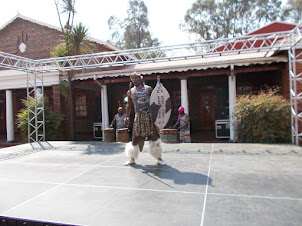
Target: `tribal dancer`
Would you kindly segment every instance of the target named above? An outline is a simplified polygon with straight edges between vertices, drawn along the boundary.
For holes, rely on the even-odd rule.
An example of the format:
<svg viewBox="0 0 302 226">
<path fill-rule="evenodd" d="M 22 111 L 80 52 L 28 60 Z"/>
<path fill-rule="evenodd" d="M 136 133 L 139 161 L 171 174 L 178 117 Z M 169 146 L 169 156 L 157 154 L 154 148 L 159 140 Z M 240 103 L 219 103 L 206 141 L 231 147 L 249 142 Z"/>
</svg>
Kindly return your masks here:
<svg viewBox="0 0 302 226">
<path fill-rule="evenodd" d="M 134 85 L 135 86 L 128 91 L 128 103 L 126 109 L 126 126 L 129 122 L 129 117 L 131 113 L 132 105 L 134 105 L 135 117 L 133 127 L 132 137 L 132 141 L 126 145 L 125 151 L 126 155 L 129 159 L 124 165 L 130 165 L 135 164 L 135 159 L 139 156 L 139 151 L 143 151 L 144 141 L 147 136 L 150 141 L 149 145 L 150 149 L 150 153 L 155 159 L 157 164 L 161 165 L 165 165 L 165 163 L 162 159 L 162 147 L 157 130 L 156 126 L 154 124 L 150 110 L 150 97 L 153 90 L 152 87 L 143 84 L 142 79 L 140 74 L 135 72 L 130 75 L 130 78 Z"/>
</svg>

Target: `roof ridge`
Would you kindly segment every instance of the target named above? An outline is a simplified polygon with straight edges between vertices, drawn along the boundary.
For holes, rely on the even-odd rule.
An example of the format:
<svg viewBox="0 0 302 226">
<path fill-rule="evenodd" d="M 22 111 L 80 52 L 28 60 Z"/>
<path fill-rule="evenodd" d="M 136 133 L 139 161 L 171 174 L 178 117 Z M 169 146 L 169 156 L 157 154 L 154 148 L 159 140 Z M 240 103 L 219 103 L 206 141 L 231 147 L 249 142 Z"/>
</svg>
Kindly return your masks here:
<svg viewBox="0 0 302 226">
<path fill-rule="evenodd" d="M 42 26 L 50 28 L 56 30 L 61 31 L 61 29 L 59 27 L 37 20 L 31 18 L 23 15 L 19 13 L 17 13 L 17 15 L 11 19 L 5 24 L 0 28 L 1 31 L 3 29 L 18 18 L 28 21 L 33 23 L 38 24 Z"/>
<path fill-rule="evenodd" d="M 16 16 L 15 16 L 6 23 L 1 27 L 0 26 L 0 31 L 2 30 L 18 18 L 34 23 L 52 29 L 62 32 L 62 31 L 60 28 L 50 24 L 39 21 L 23 15 L 19 13 L 18 12 Z M 116 51 L 120 50 L 120 49 L 105 41 L 91 37 L 88 37 L 88 40 L 105 46 L 112 50 Z"/>
<path fill-rule="evenodd" d="M 247 36 L 256 32 L 271 25 L 276 23 L 290 25 L 297 26 L 297 23 L 293 23 L 284 21 L 281 21 L 275 20 L 271 22 L 258 28 L 251 31 L 243 35 L 246 36 Z"/>
</svg>

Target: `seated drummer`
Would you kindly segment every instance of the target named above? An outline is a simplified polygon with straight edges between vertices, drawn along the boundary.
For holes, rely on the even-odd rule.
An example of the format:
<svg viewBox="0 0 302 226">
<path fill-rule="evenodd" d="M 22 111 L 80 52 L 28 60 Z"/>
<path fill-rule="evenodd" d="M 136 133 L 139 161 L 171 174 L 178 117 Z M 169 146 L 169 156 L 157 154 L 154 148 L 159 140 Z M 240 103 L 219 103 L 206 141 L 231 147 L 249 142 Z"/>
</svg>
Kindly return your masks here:
<svg viewBox="0 0 302 226">
<path fill-rule="evenodd" d="M 117 134 L 118 129 L 126 128 L 125 119 L 126 119 L 124 113 L 124 109 L 121 107 L 119 107 L 118 110 L 118 112 L 114 117 L 110 125 L 111 129 L 115 123 L 116 131 L 116 141 L 118 141 L 118 132 Z"/>
</svg>

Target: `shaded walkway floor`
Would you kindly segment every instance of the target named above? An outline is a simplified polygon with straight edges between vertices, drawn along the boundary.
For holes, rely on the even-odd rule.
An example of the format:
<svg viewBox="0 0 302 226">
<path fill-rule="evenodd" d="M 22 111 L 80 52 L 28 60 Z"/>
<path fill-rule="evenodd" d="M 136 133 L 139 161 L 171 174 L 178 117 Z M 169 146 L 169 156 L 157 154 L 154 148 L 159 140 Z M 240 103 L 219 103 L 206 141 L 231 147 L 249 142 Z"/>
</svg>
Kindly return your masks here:
<svg viewBox="0 0 302 226">
<path fill-rule="evenodd" d="M 132 167 L 122 166 L 126 159 L 123 152 L 125 144 L 121 143 L 86 142 L 48 142 L 41 145 L 36 144 L 32 145 L 27 144 L 0 149 L 0 216 L 5 216 L 78 225 L 300 225 L 302 221 L 302 148 L 290 145 L 273 145 L 217 143 L 200 144 L 196 143 L 188 144 L 164 144 L 165 151 L 164 156 L 167 166 L 156 166 L 147 149 L 140 155 L 136 165 Z"/>
<path fill-rule="evenodd" d="M 0 148 L 9 147 L 18 145 L 22 144 L 27 143 L 19 134 L 15 134 L 15 141 L 12 143 L 8 143 L 6 140 L 6 135 L 4 134 L 0 134 Z"/>
</svg>

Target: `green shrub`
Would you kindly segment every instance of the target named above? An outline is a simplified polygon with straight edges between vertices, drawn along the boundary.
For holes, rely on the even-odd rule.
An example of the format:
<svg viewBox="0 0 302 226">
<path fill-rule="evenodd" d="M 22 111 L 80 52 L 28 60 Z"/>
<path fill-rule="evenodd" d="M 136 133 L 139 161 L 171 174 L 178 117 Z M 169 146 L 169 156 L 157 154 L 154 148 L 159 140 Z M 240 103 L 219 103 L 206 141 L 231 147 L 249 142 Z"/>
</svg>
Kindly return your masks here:
<svg viewBox="0 0 302 226">
<path fill-rule="evenodd" d="M 291 130 L 290 107 L 290 103 L 280 95 L 277 95 L 278 89 L 274 88 L 266 91 L 261 91 L 257 94 L 251 94 L 237 97 L 234 114 L 235 118 L 234 123 L 235 133 L 239 142 L 258 143 L 291 143 Z"/>
<path fill-rule="evenodd" d="M 48 101 L 47 97 L 44 97 L 44 112 L 45 134 L 45 139 L 48 140 L 54 139 L 55 137 L 60 135 L 60 131 L 59 128 L 62 121 L 64 117 L 62 114 L 52 111 L 50 107 L 48 105 Z M 17 117 L 17 122 L 18 128 L 22 129 L 21 130 L 21 134 L 24 139 L 27 139 L 28 133 L 28 117 L 27 102 L 26 98 L 21 100 L 25 107 L 18 112 Z M 34 102 L 33 100 L 29 100 L 30 110 L 34 112 Z M 42 120 L 42 114 L 38 114 L 38 121 Z M 38 106 L 41 105 L 41 102 L 37 102 Z M 33 114 L 31 112 L 30 118 L 32 118 Z"/>
</svg>

